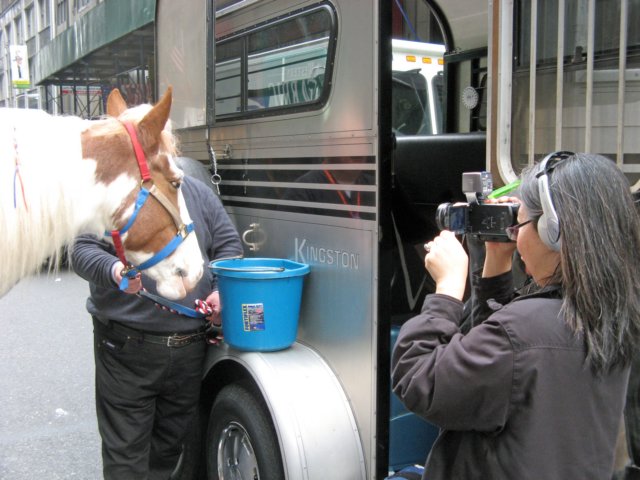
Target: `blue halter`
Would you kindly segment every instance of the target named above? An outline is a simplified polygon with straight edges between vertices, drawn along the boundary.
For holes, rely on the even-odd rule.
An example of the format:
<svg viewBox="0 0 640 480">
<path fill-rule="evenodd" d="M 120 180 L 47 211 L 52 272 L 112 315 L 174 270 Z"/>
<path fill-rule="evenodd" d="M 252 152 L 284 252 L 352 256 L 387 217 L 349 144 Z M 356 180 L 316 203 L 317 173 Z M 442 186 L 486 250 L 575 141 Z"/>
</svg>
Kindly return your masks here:
<svg viewBox="0 0 640 480">
<path fill-rule="evenodd" d="M 127 290 L 129 283 L 129 279 L 135 278 L 141 271 L 152 267 L 171 255 L 194 229 L 194 223 L 186 225 L 182 223 L 179 213 L 162 192 L 153 184 L 149 190 L 142 185 L 146 182 L 152 182 L 143 149 L 139 142 L 133 125 L 128 122 L 123 122 L 132 142 L 142 178 L 140 189 L 135 204 L 133 213 L 123 228 L 105 231 L 105 236 L 112 237 L 116 253 L 125 267 L 121 273 L 122 279 L 119 286 L 120 290 Z M 177 228 L 177 234 L 169 243 L 149 259 L 136 266 L 126 260 L 123 243 L 121 237 L 130 229 L 150 195 L 157 199 L 172 217 Z"/>
<path fill-rule="evenodd" d="M 119 286 L 120 290 L 127 290 L 129 283 L 129 279 L 135 278 L 138 273 L 154 266 L 172 254 L 185 239 L 194 229 L 194 223 L 180 226 L 175 237 L 159 251 L 153 256 L 147 260 L 136 266 L 129 262 L 122 262 L 126 266 L 121 273 L 122 279 Z M 105 232 L 105 235 L 109 236 L 113 236 L 113 232 Z M 120 234 L 124 233 L 124 229 L 119 232 Z"/>
</svg>

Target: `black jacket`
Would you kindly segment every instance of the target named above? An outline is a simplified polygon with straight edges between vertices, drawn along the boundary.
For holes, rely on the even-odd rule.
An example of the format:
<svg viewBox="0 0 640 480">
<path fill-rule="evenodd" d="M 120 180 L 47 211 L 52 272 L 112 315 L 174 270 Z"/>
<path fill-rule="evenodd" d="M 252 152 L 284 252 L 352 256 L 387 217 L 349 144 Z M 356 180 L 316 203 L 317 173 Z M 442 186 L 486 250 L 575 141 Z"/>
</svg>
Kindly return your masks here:
<svg viewBox="0 0 640 480">
<path fill-rule="evenodd" d="M 503 307 L 503 303 L 513 295 L 511 274 L 479 280 L 475 294 L 485 316 L 464 336 L 460 331 L 463 303 L 446 295 L 428 295 L 421 313 L 402 326 L 393 355 L 392 366 L 392 387 L 408 408 L 441 428 L 441 432 L 427 460 L 425 478 L 432 480 L 474 479 L 503 480 L 602 480 L 611 478 L 616 438 L 621 418 L 628 375 L 627 368 L 597 378 L 585 362 L 585 349 L 582 336 L 571 331 L 559 314 L 562 300 L 556 292 L 543 291 L 515 299 Z"/>
</svg>

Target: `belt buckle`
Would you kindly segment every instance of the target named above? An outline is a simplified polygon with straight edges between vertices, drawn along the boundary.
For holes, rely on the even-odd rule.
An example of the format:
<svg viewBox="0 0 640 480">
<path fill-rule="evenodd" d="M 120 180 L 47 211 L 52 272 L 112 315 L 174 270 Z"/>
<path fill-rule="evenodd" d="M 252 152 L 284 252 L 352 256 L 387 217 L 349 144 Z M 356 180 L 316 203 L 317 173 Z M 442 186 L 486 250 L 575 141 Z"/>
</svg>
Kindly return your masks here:
<svg viewBox="0 0 640 480">
<path fill-rule="evenodd" d="M 190 341 L 191 335 L 183 335 L 181 336 L 175 335 L 167 337 L 167 347 L 179 347 L 184 346 L 190 343 Z"/>
<path fill-rule="evenodd" d="M 180 347 L 188 345 L 199 339 L 203 337 L 204 333 L 191 333 L 193 334 L 181 335 L 172 335 L 167 338 L 167 347 Z"/>
</svg>

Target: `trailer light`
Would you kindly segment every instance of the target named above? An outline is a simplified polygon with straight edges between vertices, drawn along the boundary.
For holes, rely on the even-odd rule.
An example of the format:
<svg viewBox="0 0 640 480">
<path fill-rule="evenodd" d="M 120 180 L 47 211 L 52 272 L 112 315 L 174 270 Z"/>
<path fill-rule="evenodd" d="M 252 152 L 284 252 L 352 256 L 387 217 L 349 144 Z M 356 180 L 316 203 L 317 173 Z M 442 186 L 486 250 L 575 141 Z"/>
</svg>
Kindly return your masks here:
<svg viewBox="0 0 640 480">
<path fill-rule="evenodd" d="M 444 60 L 443 58 L 439 58 L 438 60 L 438 64 L 440 65 L 444 65 Z"/>
<path fill-rule="evenodd" d="M 431 64 L 432 62 L 432 58 L 430 57 L 422 57 L 422 63 L 425 64 Z"/>
<path fill-rule="evenodd" d="M 406 57 L 406 61 L 411 62 L 416 62 L 416 56 L 412 55 L 407 55 Z"/>
</svg>

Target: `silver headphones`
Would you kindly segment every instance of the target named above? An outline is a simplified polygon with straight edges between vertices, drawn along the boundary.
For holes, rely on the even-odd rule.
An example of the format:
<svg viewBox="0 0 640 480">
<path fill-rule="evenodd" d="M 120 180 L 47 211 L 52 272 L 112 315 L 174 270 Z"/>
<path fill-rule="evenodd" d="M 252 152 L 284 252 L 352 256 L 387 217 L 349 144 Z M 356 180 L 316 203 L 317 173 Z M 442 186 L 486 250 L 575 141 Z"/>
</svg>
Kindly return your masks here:
<svg viewBox="0 0 640 480">
<path fill-rule="evenodd" d="M 550 248 L 555 251 L 559 251 L 561 245 L 559 221 L 552 199 L 549 187 L 549 175 L 558 163 L 576 154 L 568 151 L 557 151 L 549 154 L 541 161 L 539 171 L 536 175 L 538 181 L 539 195 L 543 212 L 538 221 L 538 234 L 542 241 Z"/>
</svg>

